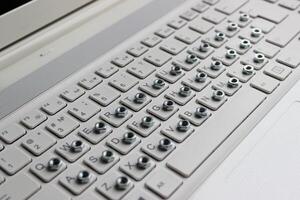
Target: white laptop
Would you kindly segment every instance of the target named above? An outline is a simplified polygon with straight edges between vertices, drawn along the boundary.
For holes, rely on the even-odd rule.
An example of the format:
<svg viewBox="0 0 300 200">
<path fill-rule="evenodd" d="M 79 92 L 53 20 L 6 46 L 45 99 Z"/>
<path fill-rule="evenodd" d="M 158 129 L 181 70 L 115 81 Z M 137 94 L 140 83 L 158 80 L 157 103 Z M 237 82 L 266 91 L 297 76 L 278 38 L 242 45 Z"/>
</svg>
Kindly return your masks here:
<svg viewBox="0 0 300 200">
<path fill-rule="evenodd" d="M 299 151 L 300 147 L 298 118 L 300 97 L 299 69 L 300 61 L 300 1 L 296 0 L 94 0 L 61 1 L 57 0 L 12 0 L 1 4 L 0 14 L 0 200 L 156 200 L 167 199 L 218 200 L 222 199 L 265 200 L 299 199 L 300 162 Z"/>
</svg>

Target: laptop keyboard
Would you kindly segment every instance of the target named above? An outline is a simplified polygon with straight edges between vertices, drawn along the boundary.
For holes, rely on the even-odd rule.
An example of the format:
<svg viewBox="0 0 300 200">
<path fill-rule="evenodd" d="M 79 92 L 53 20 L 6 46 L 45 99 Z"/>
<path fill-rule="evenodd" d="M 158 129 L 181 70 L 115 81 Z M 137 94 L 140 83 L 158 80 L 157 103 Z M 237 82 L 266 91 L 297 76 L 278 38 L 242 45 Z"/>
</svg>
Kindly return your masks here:
<svg viewBox="0 0 300 200">
<path fill-rule="evenodd" d="M 55 95 L 42 102 L 35 103 L 35 109 L 29 110 L 19 116 L 19 120 L 12 123 L 1 124 L 0 135 L 0 199 L 7 200 L 36 199 L 84 200 L 115 199 L 145 200 L 174 198 L 179 200 L 178 192 L 191 193 L 185 186 L 220 145 L 256 110 L 288 80 L 300 63 L 299 55 L 300 43 L 296 36 L 300 31 L 298 10 L 300 1 L 294 0 L 202 0 L 192 2 L 186 10 L 167 20 L 117 55 L 112 55 L 111 59 L 95 67 L 92 72 L 85 74 L 71 85 L 67 85 Z"/>
</svg>

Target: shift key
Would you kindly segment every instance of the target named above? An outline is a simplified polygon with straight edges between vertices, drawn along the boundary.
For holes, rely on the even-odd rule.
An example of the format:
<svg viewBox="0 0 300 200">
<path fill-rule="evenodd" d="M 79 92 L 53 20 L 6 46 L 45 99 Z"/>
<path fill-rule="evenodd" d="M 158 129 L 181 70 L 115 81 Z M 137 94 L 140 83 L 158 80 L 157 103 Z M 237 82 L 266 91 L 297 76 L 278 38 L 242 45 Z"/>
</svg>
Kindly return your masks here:
<svg viewBox="0 0 300 200">
<path fill-rule="evenodd" d="M 235 98 L 231 101 L 226 103 L 221 111 L 213 116 L 202 127 L 198 132 L 199 133 L 193 135 L 193 137 L 186 141 L 184 148 L 178 148 L 169 158 L 167 162 L 167 166 L 179 174 L 184 177 L 189 177 L 209 156 L 252 112 L 263 102 L 266 96 L 262 93 L 253 89 L 246 90 L 239 92 Z M 228 118 L 229 114 L 231 116 Z"/>
<path fill-rule="evenodd" d="M 280 47 L 284 47 L 300 32 L 300 28 L 299 17 L 291 16 L 290 16 L 287 18 L 278 26 L 270 33 L 266 40 L 267 42 L 271 43 Z"/>
</svg>

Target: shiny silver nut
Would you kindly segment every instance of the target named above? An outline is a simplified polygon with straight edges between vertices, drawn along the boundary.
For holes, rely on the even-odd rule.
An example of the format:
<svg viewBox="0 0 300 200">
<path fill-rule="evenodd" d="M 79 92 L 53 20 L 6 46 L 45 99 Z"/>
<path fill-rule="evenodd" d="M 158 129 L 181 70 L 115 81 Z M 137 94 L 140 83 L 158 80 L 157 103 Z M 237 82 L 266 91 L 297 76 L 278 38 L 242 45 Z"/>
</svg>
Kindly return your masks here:
<svg viewBox="0 0 300 200">
<path fill-rule="evenodd" d="M 149 157 L 145 156 L 142 156 L 138 158 L 137 163 L 137 167 L 140 169 L 146 169 L 151 166 L 151 163 Z"/>
<path fill-rule="evenodd" d="M 196 57 L 194 54 L 190 54 L 188 55 L 187 55 L 186 59 L 186 63 L 191 64 L 192 64 L 198 61 L 197 55 Z"/>
<path fill-rule="evenodd" d="M 250 65 L 245 65 L 243 68 L 242 73 L 246 75 L 252 75 L 254 72 L 254 67 Z"/>
<path fill-rule="evenodd" d="M 237 54 L 237 53 L 234 49 L 231 49 L 227 50 L 226 54 L 226 58 L 231 59 L 232 59 L 236 58 Z"/>
<path fill-rule="evenodd" d="M 174 102 L 171 100 L 166 100 L 165 102 L 164 100 L 163 107 L 162 105 L 163 110 L 167 111 L 171 111 L 174 110 Z"/>
<path fill-rule="evenodd" d="M 250 17 L 248 14 L 244 13 L 242 13 L 239 18 L 240 21 L 245 22 L 249 21 Z"/>
<path fill-rule="evenodd" d="M 238 28 L 238 24 L 234 23 L 229 23 L 227 27 L 227 30 L 232 31 L 236 31 Z"/>
<path fill-rule="evenodd" d="M 213 97 L 212 98 L 217 101 L 221 101 L 225 96 L 225 93 L 221 90 L 215 90 L 213 93 Z"/>
<path fill-rule="evenodd" d="M 227 87 L 234 88 L 238 87 L 239 83 L 239 79 L 232 77 L 234 78 L 231 78 L 229 79 L 227 85 L 229 86 Z"/>
<path fill-rule="evenodd" d="M 125 190 L 131 186 L 131 181 L 125 176 L 120 176 L 122 177 L 118 177 L 116 181 L 116 189 L 119 190 Z"/>
<path fill-rule="evenodd" d="M 256 54 L 255 55 L 253 61 L 257 63 L 263 63 L 265 61 L 265 57 L 264 54 L 258 53 Z"/>
<path fill-rule="evenodd" d="M 207 108 L 203 107 L 198 107 L 197 109 L 196 107 L 195 116 L 199 118 L 203 118 L 207 116 L 208 114 Z"/>
<path fill-rule="evenodd" d="M 126 132 L 123 136 L 123 140 L 122 138 L 123 143 L 127 144 L 131 144 L 135 142 L 137 137 L 136 136 L 133 132 Z"/>
<path fill-rule="evenodd" d="M 215 40 L 218 41 L 223 41 L 225 38 L 225 34 L 221 32 L 217 32 L 215 36 Z"/>
<path fill-rule="evenodd" d="M 199 51 L 202 52 L 208 52 L 210 48 L 210 45 L 208 43 L 204 42 L 202 42 L 199 47 Z"/>
<path fill-rule="evenodd" d="M 172 66 L 170 72 L 170 74 L 175 76 L 181 74 L 182 72 L 182 71 L 181 67 L 177 66 Z"/>
<path fill-rule="evenodd" d="M 223 65 L 221 61 L 215 60 L 216 61 L 212 61 L 210 69 L 211 68 L 213 70 L 217 71 L 221 69 Z"/>
<path fill-rule="evenodd" d="M 179 93 L 180 96 L 186 97 L 190 96 L 192 91 L 190 87 L 186 86 L 184 86 L 180 88 Z"/>
<path fill-rule="evenodd" d="M 167 151 L 171 149 L 172 149 L 173 145 L 172 141 L 171 140 L 167 138 L 164 138 L 159 141 L 159 145 L 158 148 L 162 151 Z"/>
<path fill-rule="evenodd" d="M 146 95 L 143 93 L 137 93 L 134 98 L 134 102 L 138 104 L 140 104 L 144 103 L 146 99 Z"/>
<path fill-rule="evenodd" d="M 84 146 L 83 142 L 80 140 L 74 140 L 71 144 L 71 148 L 70 148 L 72 152 L 77 153 L 77 152 L 81 152 L 83 150 Z"/>
<path fill-rule="evenodd" d="M 185 132 L 189 130 L 190 128 L 190 122 L 187 120 L 180 120 L 177 125 L 177 130 L 181 132 Z"/>
<path fill-rule="evenodd" d="M 197 82 L 201 82 L 202 83 L 206 81 L 207 80 L 207 76 L 209 76 L 204 72 L 200 72 L 196 74 L 195 81 Z"/>
<path fill-rule="evenodd" d="M 60 158 L 58 158 L 54 157 L 56 158 L 51 158 L 48 162 L 47 166 L 48 170 L 52 171 L 56 171 L 60 169 L 62 165 L 62 162 Z"/>
<path fill-rule="evenodd" d="M 90 182 L 90 181 L 92 177 L 92 176 L 89 171 L 83 170 L 79 172 L 77 176 L 77 179 L 76 179 L 78 183 L 82 184 L 86 184 L 86 183 Z"/>
<path fill-rule="evenodd" d="M 154 125 L 154 121 L 153 117 L 150 116 L 146 116 L 142 118 L 141 126 L 145 128 L 149 128 L 153 126 Z"/>
<path fill-rule="evenodd" d="M 128 113 L 128 111 L 126 107 L 122 106 L 118 107 L 115 111 L 115 116 L 118 118 L 124 118 Z"/>
<path fill-rule="evenodd" d="M 251 36 L 253 37 L 257 37 L 256 38 L 261 36 L 262 32 L 261 29 L 257 28 L 253 28 L 251 32 Z"/>
<path fill-rule="evenodd" d="M 114 153 L 113 152 L 109 150 L 105 150 L 104 152 L 103 150 L 101 157 L 100 156 L 101 161 L 105 163 L 109 163 L 113 161 L 114 161 L 115 157 Z"/>
<path fill-rule="evenodd" d="M 94 128 L 94 132 L 97 133 L 102 134 L 100 133 L 105 133 L 107 131 L 107 127 L 105 123 L 103 122 L 97 122 L 96 124 L 95 122 Z"/>
<path fill-rule="evenodd" d="M 154 80 L 152 87 L 155 89 L 160 89 L 164 87 L 165 86 L 165 82 L 164 81 L 160 79 L 155 79 L 157 80 Z"/>
<path fill-rule="evenodd" d="M 246 39 L 242 39 L 244 40 L 241 40 L 240 44 L 240 48 L 243 49 L 248 49 L 251 45 L 250 41 Z"/>
</svg>

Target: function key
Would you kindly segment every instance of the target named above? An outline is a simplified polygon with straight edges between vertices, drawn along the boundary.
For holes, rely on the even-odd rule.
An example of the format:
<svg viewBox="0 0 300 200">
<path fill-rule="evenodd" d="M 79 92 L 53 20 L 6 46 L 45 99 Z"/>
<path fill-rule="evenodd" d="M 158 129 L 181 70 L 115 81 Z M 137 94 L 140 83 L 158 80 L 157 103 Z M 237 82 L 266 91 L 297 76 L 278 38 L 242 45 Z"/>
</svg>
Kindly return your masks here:
<svg viewBox="0 0 300 200">
<path fill-rule="evenodd" d="M 136 57 L 138 57 L 142 55 L 149 50 L 148 49 L 146 46 L 145 46 L 139 43 L 136 44 L 130 47 L 127 51 L 127 53 L 128 53 L 133 56 Z"/>
<path fill-rule="evenodd" d="M 199 14 L 193 10 L 188 10 L 186 11 L 180 15 L 180 17 L 188 21 L 191 21 L 196 18 Z"/>
<path fill-rule="evenodd" d="M 134 59 L 133 57 L 127 54 L 123 53 L 113 58 L 111 62 L 116 65 L 120 67 L 124 67 L 133 61 Z"/>
<path fill-rule="evenodd" d="M 149 47 L 153 47 L 155 46 L 163 40 L 158 36 L 154 35 L 149 35 L 151 36 L 148 36 L 141 41 L 143 44 Z"/>
<path fill-rule="evenodd" d="M 64 101 L 60 99 L 55 97 L 56 98 L 52 98 L 45 102 L 41 107 L 41 109 L 45 112 L 50 115 L 53 115 L 57 113 L 65 107 L 68 105 L 64 102 Z"/>
<path fill-rule="evenodd" d="M 47 116 L 41 112 L 36 110 L 34 110 L 28 113 L 21 119 L 21 123 L 25 126 L 30 129 L 34 129 L 35 128 L 42 123 L 47 120 Z"/>
<path fill-rule="evenodd" d="M 209 5 L 202 2 L 198 3 L 192 7 L 192 9 L 200 13 L 202 13 L 206 11 L 209 7 Z"/>
<path fill-rule="evenodd" d="M 102 64 L 101 64 L 97 71 L 96 70 L 96 74 L 97 74 L 102 77 L 105 78 L 107 78 L 111 76 L 117 72 L 119 70 L 118 67 L 113 64 L 109 62 L 107 62 Z"/>
<path fill-rule="evenodd" d="M 179 18 L 176 18 L 168 22 L 168 26 L 172 27 L 173 28 L 178 30 L 179 29 L 185 26 L 187 23 L 185 20 L 178 17 Z"/>
<path fill-rule="evenodd" d="M 62 97 L 66 100 L 70 102 L 73 102 L 74 101 L 83 95 L 85 92 L 84 90 L 77 86 L 71 86 L 67 88 L 61 93 L 61 97 Z"/>
<path fill-rule="evenodd" d="M 165 26 L 155 31 L 155 34 L 163 38 L 166 38 L 173 34 L 175 31 L 175 30 L 167 26 Z"/>
<path fill-rule="evenodd" d="M 90 90 L 102 82 L 102 79 L 98 76 L 94 74 L 91 74 L 87 75 L 82 78 L 81 79 L 78 83 L 79 85 L 88 90 Z"/>
</svg>

